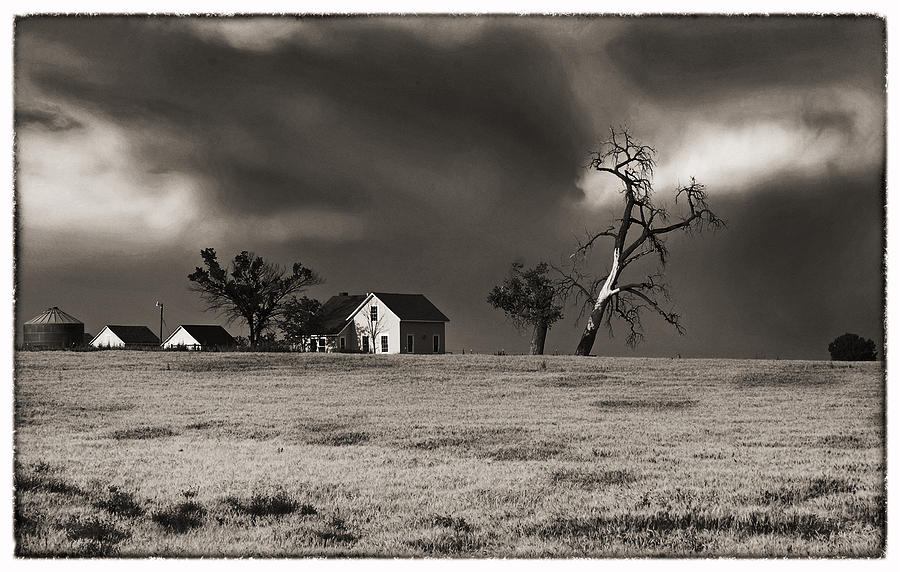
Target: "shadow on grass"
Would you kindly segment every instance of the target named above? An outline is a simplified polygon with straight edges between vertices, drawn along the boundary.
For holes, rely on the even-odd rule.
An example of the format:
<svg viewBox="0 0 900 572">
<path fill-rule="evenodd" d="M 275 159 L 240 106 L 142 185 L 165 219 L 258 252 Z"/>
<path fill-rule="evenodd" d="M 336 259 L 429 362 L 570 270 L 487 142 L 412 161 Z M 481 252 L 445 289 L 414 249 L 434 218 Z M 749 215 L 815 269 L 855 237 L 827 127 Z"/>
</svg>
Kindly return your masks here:
<svg viewBox="0 0 900 572">
<path fill-rule="evenodd" d="M 488 458 L 498 461 L 544 461 L 556 458 L 567 452 L 567 448 L 560 443 L 541 441 L 542 442 L 527 443 L 529 442 L 503 447 L 490 451 L 477 452 L 477 457 Z"/>
<path fill-rule="evenodd" d="M 813 514 L 755 511 L 740 515 L 727 514 L 721 515 L 708 515 L 694 512 L 674 513 L 660 511 L 653 514 L 629 514 L 606 517 L 578 518 L 556 518 L 538 526 L 535 531 L 540 538 L 566 541 L 589 541 L 600 544 L 617 541 L 638 546 L 646 546 L 649 542 L 648 536 L 707 531 L 745 535 L 769 535 L 796 536 L 804 539 L 827 538 L 834 534 L 844 531 L 848 523 L 844 519 L 821 517 Z"/>
<path fill-rule="evenodd" d="M 741 371 L 730 376 L 732 383 L 741 388 L 750 388 L 769 387 L 773 388 L 786 387 L 813 387 L 829 385 L 834 383 L 840 378 L 835 372 L 822 366 L 815 365 L 783 364 L 778 369 L 753 371 Z"/>
<path fill-rule="evenodd" d="M 796 484 L 792 486 L 784 486 L 774 490 L 767 490 L 762 493 L 757 500 L 758 504 L 794 504 L 832 494 L 847 493 L 854 493 L 858 490 L 855 485 L 842 478 L 819 477 L 805 484 Z"/>
<path fill-rule="evenodd" d="M 860 449 L 865 448 L 868 446 L 866 442 L 859 437 L 853 435 L 839 434 L 828 435 L 819 439 L 817 444 L 822 447 L 826 447 L 844 449 Z"/>
<path fill-rule="evenodd" d="M 620 380 L 618 376 L 601 373 L 575 374 L 570 374 L 563 375 L 556 375 L 554 379 L 541 380 L 537 385 L 546 387 L 567 388 L 596 387 L 606 380 Z"/>
<path fill-rule="evenodd" d="M 604 486 L 622 485 L 638 481 L 637 477 L 628 471 L 624 470 L 618 470 L 596 471 L 580 469 L 568 469 L 554 472 L 551 476 L 551 480 L 555 483 L 565 483 L 574 484 L 584 488 L 592 488 Z"/>
<path fill-rule="evenodd" d="M 640 409 L 663 410 L 676 410 L 691 407 L 697 404 L 699 400 L 691 399 L 619 399 L 615 400 L 597 400 L 590 403 L 591 406 L 606 409 L 627 409 L 631 410 Z"/>
<path fill-rule="evenodd" d="M 116 430 L 109 434 L 110 437 L 117 440 L 141 440 L 170 437 L 179 434 L 167 427 L 141 426 L 132 428 Z"/>
<path fill-rule="evenodd" d="M 336 431 L 338 432 L 328 433 L 311 438 L 307 441 L 309 444 L 333 446 L 343 446 L 356 445 L 370 441 L 370 436 L 367 432 L 361 431 Z"/>
</svg>

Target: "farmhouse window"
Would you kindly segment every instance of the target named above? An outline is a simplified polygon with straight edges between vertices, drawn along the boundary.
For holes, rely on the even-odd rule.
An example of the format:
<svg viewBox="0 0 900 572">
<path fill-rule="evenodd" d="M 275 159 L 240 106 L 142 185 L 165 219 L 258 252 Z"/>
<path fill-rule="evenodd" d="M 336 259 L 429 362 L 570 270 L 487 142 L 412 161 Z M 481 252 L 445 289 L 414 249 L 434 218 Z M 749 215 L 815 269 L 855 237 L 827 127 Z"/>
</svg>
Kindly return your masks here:
<svg viewBox="0 0 900 572">
<path fill-rule="evenodd" d="M 378 310 L 377 306 L 371 306 L 370 311 L 371 321 L 373 322 L 377 322 L 378 318 Z"/>
<path fill-rule="evenodd" d="M 384 353 L 388 352 L 388 337 L 387 335 L 383 335 L 382 337 L 381 335 L 381 349 L 382 353 Z"/>
<path fill-rule="evenodd" d="M 434 335 L 433 338 L 433 353 L 439 353 L 440 341 L 439 335 Z"/>
<path fill-rule="evenodd" d="M 346 341 L 344 337 L 341 337 L 340 340 L 340 350 L 342 350 L 342 351 L 346 349 Z"/>
<path fill-rule="evenodd" d="M 369 351 L 369 337 L 367 336 L 363 336 L 362 339 L 362 348 L 364 352 L 368 353 Z"/>
<path fill-rule="evenodd" d="M 413 353 L 414 351 L 414 336 L 412 335 L 407 335 L 407 340 L 406 349 L 407 353 Z"/>
</svg>

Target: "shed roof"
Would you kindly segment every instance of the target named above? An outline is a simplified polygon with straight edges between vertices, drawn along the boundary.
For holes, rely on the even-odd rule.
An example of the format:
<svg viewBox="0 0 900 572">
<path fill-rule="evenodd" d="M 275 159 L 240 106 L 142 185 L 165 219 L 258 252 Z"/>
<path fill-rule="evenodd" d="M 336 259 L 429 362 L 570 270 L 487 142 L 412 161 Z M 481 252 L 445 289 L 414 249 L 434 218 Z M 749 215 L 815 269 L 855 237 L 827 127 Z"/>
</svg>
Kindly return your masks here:
<svg viewBox="0 0 900 572">
<path fill-rule="evenodd" d="M 413 321 L 442 322 L 446 322 L 450 321 L 448 317 L 441 312 L 435 305 L 422 294 L 405 294 L 373 292 L 372 294 L 382 301 L 393 312 L 402 320 Z"/>
<path fill-rule="evenodd" d="M 160 343 L 159 339 L 147 326 L 139 325 L 107 325 L 106 328 L 110 329 L 118 338 L 127 345 L 131 344 L 140 345 L 157 345 Z"/>
<path fill-rule="evenodd" d="M 232 346 L 236 344 L 234 339 L 222 326 L 216 325 L 181 325 L 180 327 L 187 331 L 201 346 L 218 347 L 223 347 Z"/>
<path fill-rule="evenodd" d="M 24 323 L 29 324 L 81 324 L 82 322 L 76 318 L 64 312 L 57 307 L 51 307 L 33 318 Z"/>
<path fill-rule="evenodd" d="M 321 321 L 321 334 L 326 335 L 338 334 L 345 327 L 349 320 L 348 315 L 367 297 L 364 295 L 343 295 L 332 296 L 320 309 L 318 314 Z"/>
</svg>

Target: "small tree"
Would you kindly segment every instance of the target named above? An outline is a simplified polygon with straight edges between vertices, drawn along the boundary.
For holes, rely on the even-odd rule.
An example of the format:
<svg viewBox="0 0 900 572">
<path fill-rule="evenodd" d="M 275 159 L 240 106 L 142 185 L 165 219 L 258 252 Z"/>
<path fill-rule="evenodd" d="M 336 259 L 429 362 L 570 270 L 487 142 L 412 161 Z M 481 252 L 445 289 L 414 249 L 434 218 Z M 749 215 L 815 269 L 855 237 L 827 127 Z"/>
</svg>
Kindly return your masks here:
<svg viewBox="0 0 900 572">
<path fill-rule="evenodd" d="M 321 332 L 321 322 L 319 314 L 322 305 L 318 300 L 306 297 L 298 298 L 294 296 L 285 303 L 278 325 L 284 336 L 285 342 L 291 345 L 298 345 L 304 343 L 308 336 Z"/>
<path fill-rule="evenodd" d="M 260 339 L 260 335 L 273 325 L 283 312 L 287 296 L 301 292 L 310 286 L 322 283 L 321 279 L 316 273 L 299 262 L 294 263 L 290 274 L 281 266 L 268 262 L 248 251 L 243 251 L 234 258 L 229 271 L 219 265 L 216 252 L 213 248 L 205 248 L 201 253 L 205 268 L 199 267 L 187 277 L 191 282 L 191 290 L 198 293 L 207 304 L 207 309 L 215 310 L 227 317 L 229 323 L 242 318 L 247 324 L 249 331 L 248 340 L 251 347 L 255 349 Z"/>
<path fill-rule="evenodd" d="M 509 275 L 500 285 L 493 287 L 486 300 L 494 307 L 503 310 L 518 330 L 529 326 L 533 328 L 530 348 L 532 356 L 543 354 L 546 336 L 551 325 L 563 317 L 560 301 L 560 294 L 553 281 L 548 275 L 548 264 L 543 262 L 525 271 L 522 262 L 513 262 Z"/>
<path fill-rule="evenodd" d="M 833 361 L 875 361 L 877 352 L 875 342 L 870 339 L 865 339 L 853 333 L 846 333 L 834 339 L 827 347 Z"/>
<path fill-rule="evenodd" d="M 372 316 L 371 307 L 363 311 L 363 320 L 355 322 L 355 329 L 360 349 L 363 350 L 362 340 L 365 335 L 369 338 L 369 344 L 368 353 L 377 353 L 376 346 L 376 342 L 378 335 L 384 332 L 389 328 L 383 312 L 376 310 L 376 315 Z"/>
</svg>

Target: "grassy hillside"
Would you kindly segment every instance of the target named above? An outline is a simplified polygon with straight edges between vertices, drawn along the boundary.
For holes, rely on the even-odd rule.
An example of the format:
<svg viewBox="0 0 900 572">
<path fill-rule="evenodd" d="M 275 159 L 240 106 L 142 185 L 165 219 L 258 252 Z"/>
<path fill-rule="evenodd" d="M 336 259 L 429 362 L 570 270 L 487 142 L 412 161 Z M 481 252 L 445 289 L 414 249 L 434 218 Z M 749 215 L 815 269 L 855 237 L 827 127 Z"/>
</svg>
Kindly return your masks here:
<svg viewBox="0 0 900 572">
<path fill-rule="evenodd" d="M 400 356 L 172 353 L 111 351 L 18 353 L 15 408 L 17 554 L 26 555 L 302 556 L 329 555 L 438 557 L 701 556 L 879 556 L 884 546 L 885 514 L 882 364 L 778 361 L 687 360 L 508 356 Z"/>
</svg>

